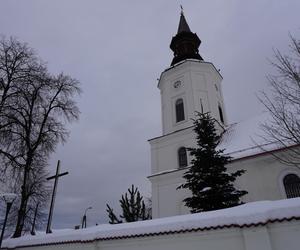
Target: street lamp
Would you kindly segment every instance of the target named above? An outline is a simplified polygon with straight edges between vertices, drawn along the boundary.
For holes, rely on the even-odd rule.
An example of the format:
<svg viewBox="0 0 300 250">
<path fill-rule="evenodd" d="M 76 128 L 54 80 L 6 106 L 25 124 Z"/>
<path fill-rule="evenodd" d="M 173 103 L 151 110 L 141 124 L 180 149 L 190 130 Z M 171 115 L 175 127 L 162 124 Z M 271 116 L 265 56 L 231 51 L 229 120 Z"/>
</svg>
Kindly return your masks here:
<svg viewBox="0 0 300 250">
<path fill-rule="evenodd" d="M 0 247 L 1 249 L 2 242 L 4 235 L 4 233 L 6 225 L 9 212 L 13 203 L 17 196 L 16 194 L 11 193 L 8 193 L 4 194 L 0 194 L 3 198 L 6 203 L 6 212 L 4 221 L 0 238 Z"/>
<path fill-rule="evenodd" d="M 84 215 L 82 219 L 82 223 L 81 228 L 86 228 L 87 224 L 86 223 L 87 219 L 86 218 L 86 214 L 89 209 L 92 209 L 92 207 L 89 207 L 85 209 Z"/>
</svg>

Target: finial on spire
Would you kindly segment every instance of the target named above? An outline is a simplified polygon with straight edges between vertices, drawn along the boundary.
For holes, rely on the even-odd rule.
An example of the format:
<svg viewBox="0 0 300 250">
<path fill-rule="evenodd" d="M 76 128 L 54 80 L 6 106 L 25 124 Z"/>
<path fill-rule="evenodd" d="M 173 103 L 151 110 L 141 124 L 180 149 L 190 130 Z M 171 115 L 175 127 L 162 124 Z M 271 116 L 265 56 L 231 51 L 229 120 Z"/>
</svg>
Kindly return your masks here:
<svg viewBox="0 0 300 250">
<path fill-rule="evenodd" d="M 181 11 L 181 15 L 184 15 L 183 7 L 184 6 L 180 5 Z"/>
</svg>

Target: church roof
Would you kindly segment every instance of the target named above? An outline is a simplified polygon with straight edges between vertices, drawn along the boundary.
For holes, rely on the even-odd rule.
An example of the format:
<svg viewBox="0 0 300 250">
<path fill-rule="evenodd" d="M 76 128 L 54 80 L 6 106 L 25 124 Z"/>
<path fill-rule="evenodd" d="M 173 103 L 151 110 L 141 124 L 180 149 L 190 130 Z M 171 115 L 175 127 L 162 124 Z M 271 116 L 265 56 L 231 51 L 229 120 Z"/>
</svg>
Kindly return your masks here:
<svg viewBox="0 0 300 250">
<path fill-rule="evenodd" d="M 261 123 L 268 122 L 271 118 L 268 112 L 263 112 L 263 113 L 240 122 L 235 123 L 228 126 L 223 136 L 221 144 L 218 146 L 222 149 L 225 149 L 225 153 L 229 154 L 235 160 L 251 157 L 276 151 L 281 150 L 284 148 L 282 144 L 274 142 L 272 143 L 267 143 L 263 138 L 263 132 L 261 128 Z M 294 144 L 289 146 L 295 146 Z"/>
<path fill-rule="evenodd" d="M 191 31 L 187 22 L 183 13 L 182 11 L 181 13 L 178 29 L 177 34 L 183 32 L 191 32 Z"/>
<path fill-rule="evenodd" d="M 231 208 L 199 213 L 169 217 L 129 223 L 115 224 L 116 225 L 105 224 L 84 229 L 74 230 L 59 230 L 55 231 L 51 234 L 38 234 L 34 236 L 25 236 L 18 238 L 7 240 L 3 242 L 3 247 L 8 249 L 15 248 L 64 244 L 81 243 L 88 243 L 96 241 L 102 241 L 134 238 L 143 237 L 154 237 L 164 235 L 187 233 L 230 228 L 237 228 L 254 227 L 266 225 L 270 223 L 296 220 L 300 220 L 300 198 L 289 199 L 273 201 L 264 201 L 254 202 Z"/>
<path fill-rule="evenodd" d="M 226 132 L 224 133 L 220 147 L 225 149 L 225 153 L 229 154 L 231 156 L 235 159 L 243 158 L 244 157 L 254 155 L 262 152 L 261 146 L 265 143 L 261 138 L 262 132 L 260 129 L 260 123 L 269 119 L 269 114 L 265 112 L 258 115 L 236 123 L 231 124 L 226 128 Z M 269 150 L 275 149 L 270 146 L 269 145 Z"/>
</svg>

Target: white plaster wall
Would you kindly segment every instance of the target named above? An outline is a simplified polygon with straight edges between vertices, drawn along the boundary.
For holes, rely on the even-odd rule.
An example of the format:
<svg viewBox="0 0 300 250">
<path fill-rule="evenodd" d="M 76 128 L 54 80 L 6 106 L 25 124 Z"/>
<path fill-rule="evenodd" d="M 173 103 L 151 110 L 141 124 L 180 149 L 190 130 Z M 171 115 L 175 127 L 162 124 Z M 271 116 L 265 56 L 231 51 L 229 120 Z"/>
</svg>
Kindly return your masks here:
<svg viewBox="0 0 300 250">
<path fill-rule="evenodd" d="M 182 201 L 186 197 L 188 196 L 189 192 L 184 189 L 176 189 L 181 184 L 183 180 L 181 177 L 185 170 L 179 170 L 168 174 L 161 175 L 154 177 L 150 177 L 152 185 L 152 214 L 153 218 L 161 218 L 165 217 L 178 215 L 185 214 L 189 213 L 189 211 Z"/>
<path fill-rule="evenodd" d="M 180 131 L 151 140 L 150 139 L 151 151 L 151 175 L 155 174 L 159 172 L 170 170 L 177 169 L 179 165 L 178 162 L 178 157 L 177 152 L 180 147 L 192 147 L 196 145 L 195 139 L 195 135 L 192 127 L 189 127 Z M 190 158 L 188 155 L 188 161 Z"/>
<path fill-rule="evenodd" d="M 235 250 L 298 250 L 300 243 L 300 221 L 289 221 L 291 222 L 272 223 L 265 226 L 246 228 L 223 229 L 199 232 L 148 237 L 105 241 L 97 241 L 89 243 L 75 244 L 63 244 L 47 246 L 16 248 L 22 250 L 45 250 L 56 249 L 69 250 L 73 249 L 92 250 L 176 250 L 193 250 L 197 249 L 206 250 L 218 250 L 222 249 Z"/>
<path fill-rule="evenodd" d="M 161 75 L 158 87 L 161 93 L 162 125 L 163 135 L 165 135 L 192 125 L 192 118 L 195 118 L 195 111 L 201 111 L 200 97 L 202 99 L 203 109 L 204 112 L 210 112 L 213 117 L 220 121 L 218 107 L 218 103 L 222 107 L 225 124 L 227 123 L 226 113 L 225 111 L 221 84 L 222 78 L 219 73 L 211 63 L 192 60 L 186 60 L 186 61 L 164 71 Z M 176 123 L 175 110 L 175 103 L 178 98 L 182 98 L 184 102 L 185 120 L 180 122 Z M 181 86 L 178 88 L 174 88 L 174 82 L 181 81 Z"/>
<path fill-rule="evenodd" d="M 247 202 L 263 200 L 275 200 L 287 198 L 282 183 L 283 176 L 289 173 L 294 173 L 300 175 L 300 168 L 287 166 L 278 161 L 275 157 L 269 154 L 270 155 L 263 155 L 251 158 L 247 158 L 235 161 L 228 165 L 227 168 L 230 173 L 240 169 L 246 170 L 246 173 L 237 178 L 235 185 L 238 189 L 246 190 L 250 193 L 243 197 L 243 201 Z M 181 177 L 186 170 L 172 170 L 174 171 L 158 174 L 154 174 L 148 178 L 150 179 L 152 186 L 152 206 L 153 218 L 158 218 L 189 213 L 188 209 L 184 207 L 182 200 L 190 194 L 189 191 L 183 190 L 175 190 L 185 180 Z M 170 163 L 168 166 L 171 168 Z M 173 149 L 175 153 L 177 151 Z M 166 159 L 166 165 L 168 162 Z"/>
<path fill-rule="evenodd" d="M 181 146 L 188 147 L 195 146 L 196 143 L 194 133 L 192 127 L 188 128 L 150 141 L 151 147 L 151 175 L 148 179 L 151 181 L 152 193 L 152 214 L 153 218 L 159 218 L 189 213 L 189 210 L 184 205 L 182 201 L 189 193 L 185 190 L 177 190 L 177 187 L 183 182 L 182 175 L 185 170 L 176 171 L 179 167 L 177 151 Z M 192 158 L 188 156 L 188 162 Z M 170 173 L 165 171 L 174 171 Z"/>
<path fill-rule="evenodd" d="M 143 250 L 180 250 L 184 249 L 187 250 L 204 249 L 211 250 L 218 249 L 243 250 L 243 242 L 242 233 L 238 230 L 230 230 L 226 231 L 222 230 L 217 230 L 215 231 L 198 233 L 178 234 L 166 236 L 162 236 L 150 238 L 146 238 L 127 240 L 121 240 L 118 242 L 108 242 L 104 244 L 106 245 L 101 244 L 101 249 L 128 250 L 132 250 L 136 249 Z M 220 239 L 220 241 L 216 241 L 216 237 Z"/>
<path fill-rule="evenodd" d="M 277 250 L 289 249 L 290 250 L 299 250 L 300 242 L 299 236 L 300 234 L 300 229 L 299 224 L 297 227 L 297 223 L 290 223 L 286 222 L 284 223 L 276 223 L 270 226 L 268 231 L 270 239 L 272 245 L 272 249 Z"/>
<path fill-rule="evenodd" d="M 271 154 L 265 154 L 260 156 L 246 159 L 242 160 L 238 160 L 228 165 L 228 170 L 231 172 L 235 171 L 239 169 L 245 169 L 246 173 L 239 177 L 236 182 L 236 186 L 243 189 L 248 191 L 250 193 L 243 199 L 248 202 L 263 200 L 275 200 L 282 199 L 286 198 L 286 196 L 282 181 L 284 176 L 288 173 L 294 173 L 300 176 L 300 169 L 296 167 L 291 167 L 283 164 Z"/>
</svg>

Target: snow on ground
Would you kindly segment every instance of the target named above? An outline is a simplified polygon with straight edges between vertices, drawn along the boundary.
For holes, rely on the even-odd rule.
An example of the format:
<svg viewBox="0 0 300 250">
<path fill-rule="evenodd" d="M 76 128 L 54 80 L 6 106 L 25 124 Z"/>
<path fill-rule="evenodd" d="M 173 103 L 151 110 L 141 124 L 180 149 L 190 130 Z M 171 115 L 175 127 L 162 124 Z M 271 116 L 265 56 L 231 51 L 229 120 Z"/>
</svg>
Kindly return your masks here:
<svg viewBox="0 0 300 250">
<path fill-rule="evenodd" d="M 74 230 L 61 230 L 55 231 L 51 234 L 41 234 L 34 236 L 26 236 L 15 239 L 9 239 L 3 242 L 3 246 L 11 248 L 18 246 L 34 245 L 76 241 L 80 242 L 96 240 L 101 240 L 109 238 L 135 236 L 156 233 L 176 232 L 194 229 L 214 229 L 214 227 L 233 226 L 243 226 L 269 222 L 273 220 L 281 220 L 294 218 L 300 220 L 300 198 L 289 199 L 274 201 L 264 201 L 254 202 L 231 208 L 207 212 L 186 215 L 176 216 L 137 222 L 120 224 L 115 225 L 105 224 L 84 229 Z"/>
</svg>

